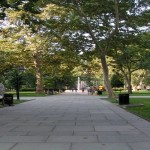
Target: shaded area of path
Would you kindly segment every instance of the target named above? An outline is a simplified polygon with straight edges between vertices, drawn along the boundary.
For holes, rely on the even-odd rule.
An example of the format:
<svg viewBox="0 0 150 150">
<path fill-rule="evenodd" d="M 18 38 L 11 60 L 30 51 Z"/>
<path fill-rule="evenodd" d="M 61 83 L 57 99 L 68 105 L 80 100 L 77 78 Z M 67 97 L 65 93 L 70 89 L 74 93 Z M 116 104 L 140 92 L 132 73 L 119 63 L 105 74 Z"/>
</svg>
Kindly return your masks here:
<svg viewBox="0 0 150 150">
<path fill-rule="evenodd" d="M 0 150 L 150 150 L 150 122 L 144 120 L 102 99 L 98 96 L 89 96 L 85 93 L 74 93 L 68 92 L 63 94 L 45 97 L 37 98 L 34 100 L 11 107 L 7 107 L 0 109 Z"/>
</svg>

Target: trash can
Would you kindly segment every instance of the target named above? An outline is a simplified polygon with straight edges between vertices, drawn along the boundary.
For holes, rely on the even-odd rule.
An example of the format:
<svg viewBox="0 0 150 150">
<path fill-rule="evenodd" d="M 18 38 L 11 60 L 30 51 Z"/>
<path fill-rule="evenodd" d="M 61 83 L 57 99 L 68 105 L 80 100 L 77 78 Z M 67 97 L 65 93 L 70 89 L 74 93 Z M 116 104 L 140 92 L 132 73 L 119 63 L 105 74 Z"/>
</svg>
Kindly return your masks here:
<svg viewBox="0 0 150 150">
<path fill-rule="evenodd" d="M 97 95 L 102 95 L 102 91 L 100 90 L 98 90 L 97 93 Z"/>
<path fill-rule="evenodd" d="M 13 94 L 4 94 L 3 100 L 4 104 L 6 104 L 10 106 L 13 105 Z"/>
<path fill-rule="evenodd" d="M 120 105 L 124 105 L 129 104 L 129 94 L 127 93 L 122 93 L 124 94 L 119 94 L 119 103 Z"/>
</svg>

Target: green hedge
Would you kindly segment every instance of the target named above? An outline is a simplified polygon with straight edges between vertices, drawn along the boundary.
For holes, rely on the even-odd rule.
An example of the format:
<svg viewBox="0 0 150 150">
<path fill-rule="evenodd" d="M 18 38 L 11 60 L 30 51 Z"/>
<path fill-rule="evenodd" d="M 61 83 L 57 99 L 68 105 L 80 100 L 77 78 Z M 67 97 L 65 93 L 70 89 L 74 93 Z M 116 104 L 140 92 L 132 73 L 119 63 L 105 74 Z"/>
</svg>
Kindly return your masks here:
<svg viewBox="0 0 150 150">
<path fill-rule="evenodd" d="M 23 88 L 19 91 L 25 91 L 23 92 L 30 91 L 36 91 L 36 89 L 34 88 Z"/>
</svg>

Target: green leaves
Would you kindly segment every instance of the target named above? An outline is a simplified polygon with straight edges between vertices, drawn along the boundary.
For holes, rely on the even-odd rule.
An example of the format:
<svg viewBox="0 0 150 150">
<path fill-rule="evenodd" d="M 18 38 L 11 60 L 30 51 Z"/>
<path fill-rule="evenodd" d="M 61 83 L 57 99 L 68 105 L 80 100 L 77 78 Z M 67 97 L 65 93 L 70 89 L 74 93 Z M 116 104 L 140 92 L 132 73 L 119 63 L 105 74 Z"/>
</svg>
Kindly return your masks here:
<svg viewBox="0 0 150 150">
<path fill-rule="evenodd" d="M 117 88 L 122 87 L 124 86 L 124 81 L 123 76 L 117 73 L 115 75 L 114 73 L 112 77 L 111 78 L 111 83 L 112 87 L 119 87 Z"/>
<path fill-rule="evenodd" d="M 28 12 L 35 14 L 37 14 L 41 13 L 40 7 L 38 6 L 37 6 L 35 2 L 39 1 L 37 0 L 32 0 L 34 1 L 29 1 L 29 2 L 24 4 L 23 9 Z"/>
</svg>

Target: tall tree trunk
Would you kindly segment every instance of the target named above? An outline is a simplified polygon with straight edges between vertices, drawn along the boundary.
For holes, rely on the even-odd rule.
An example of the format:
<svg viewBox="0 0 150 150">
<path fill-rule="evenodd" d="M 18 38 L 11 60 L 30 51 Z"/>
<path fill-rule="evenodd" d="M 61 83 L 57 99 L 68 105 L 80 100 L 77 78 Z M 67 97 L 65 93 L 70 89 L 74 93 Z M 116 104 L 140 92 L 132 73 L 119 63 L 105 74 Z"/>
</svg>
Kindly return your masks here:
<svg viewBox="0 0 150 150">
<path fill-rule="evenodd" d="M 106 90 L 108 94 L 109 99 L 110 98 L 114 98 L 115 96 L 110 83 L 109 76 L 108 66 L 106 60 L 106 56 L 105 55 L 101 55 L 101 62 L 103 70 L 104 76 L 104 81 Z"/>
<path fill-rule="evenodd" d="M 126 79 L 127 85 L 127 89 L 129 94 L 132 94 L 132 90 L 131 81 L 131 71 L 130 73 L 129 71 L 128 76 Z"/>
<path fill-rule="evenodd" d="M 103 69 L 104 77 L 104 81 L 108 95 L 109 99 L 110 98 L 116 97 L 115 96 L 112 89 L 109 79 L 108 64 L 107 66 L 106 57 L 107 49 L 103 50 L 104 49 L 100 44 L 96 37 L 95 36 L 93 32 L 93 29 L 88 18 L 80 6 L 78 2 L 80 1 L 76 0 L 74 2 L 76 6 L 77 10 L 79 14 L 82 19 L 84 18 L 85 23 L 88 29 L 88 31 L 92 39 L 96 46 L 96 48 L 100 53 L 101 61 Z M 113 36 L 118 32 L 119 24 L 119 17 L 118 4 L 118 0 L 113 1 L 115 2 L 115 18 L 116 16 L 115 25 L 115 29 L 112 29 L 110 32 L 110 34 L 107 40 L 110 41 Z M 108 44 L 107 47 L 108 49 Z"/>
<path fill-rule="evenodd" d="M 38 53 L 37 53 L 35 54 L 34 55 L 34 63 L 35 67 L 36 79 L 36 93 L 43 93 L 43 86 L 42 73 L 40 68 L 40 64 L 38 56 Z"/>
<path fill-rule="evenodd" d="M 131 74 L 132 74 L 129 70 L 126 74 L 125 72 L 121 67 L 120 69 L 123 74 L 125 78 L 125 80 L 127 84 L 127 89 L 129 94 L 132 94 L 132 90 L 131 81 Z"/>
</svg>

